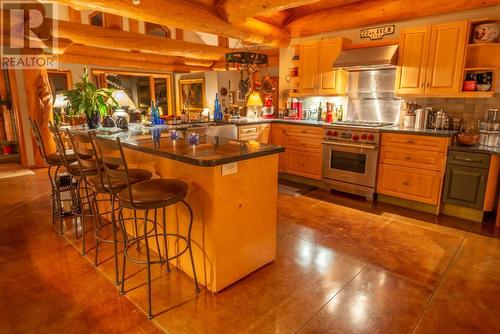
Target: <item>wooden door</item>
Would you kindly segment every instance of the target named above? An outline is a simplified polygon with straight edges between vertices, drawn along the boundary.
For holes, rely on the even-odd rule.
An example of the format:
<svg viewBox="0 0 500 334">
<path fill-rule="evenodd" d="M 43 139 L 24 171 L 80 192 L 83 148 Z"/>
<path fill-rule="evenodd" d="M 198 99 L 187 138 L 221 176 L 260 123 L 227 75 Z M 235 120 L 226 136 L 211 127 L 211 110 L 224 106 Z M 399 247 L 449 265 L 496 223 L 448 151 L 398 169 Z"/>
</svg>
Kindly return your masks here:
<svg viewBox="0 0 500 334">
<path fill-rule="evenodd" d="M 286 153 L 286 168 L 288 173 L 305 177 L 315 179 L 321 179 L 322 175 L 322 156 L 321 154 L 288 149 Z"/>
<path fill-rule="evenodd" d="M 270 139 L 272 144 L 285 147 L 286 146 L 287 138 L 287 134 L 286 125 L 282 124 L 272 124 L 271 127 L 271 137 Z M 278 168 L 280 172 L 285 172 L 286 170 L 286 157 L 285 153 L 280 153 L 279 156 L 279 164 Z"/>
<path fill-rule="evenodd" d="M 341 70 L 333 70 L 333 64 L 342 50 L 342 44 L 341 39 L 330 39 L 326 40 L 322 40 L 319 45 L 319 55 L 318 72 L 319 76 L 318 89 L 318 93 L 327 95 L 330 94 L 334 95 L 341 94 L 345 94 L 346 84 L 345 75 L 345 71 Z"/>
<path fill-rule="evenodd" d="M 461 90 L 464 64 L 467 29 L 467 22 L 463 22 L 445 23 L 432 26 L 429 50 L 429 57 L 427 69 L 425 93 L 433 94 L 452 93 L 459 93 Z"/>
<path fill-rule="evenodd" d="M 317 41 L 305 43 L 300 45 L 300 56 L 299 79 L 299 87 L 300 93 L 307 94 L 313 94 L 317 93 L 317 88 L 319 61 L 319 43 Z"/>
<path fill-rule="evenodd" d="M 258 136 L 257 141 L 261 143 L 266 144 L 269 142 L 270 130 L 271 125 L 269 124 L 261 124 L 260 127 L 259 135 Z"/>
<path fill-rule="evenodd" d="M 419 27 L 404 29 L 401 33 L 399 50 L 398 65 L 396 75 L 396 85 L 395 90 L 397 94 L 422 94 L 424 91 L 426 71 L 426 66 L 428 57 L 430 36 L 430 26 Z"/>
</svg>

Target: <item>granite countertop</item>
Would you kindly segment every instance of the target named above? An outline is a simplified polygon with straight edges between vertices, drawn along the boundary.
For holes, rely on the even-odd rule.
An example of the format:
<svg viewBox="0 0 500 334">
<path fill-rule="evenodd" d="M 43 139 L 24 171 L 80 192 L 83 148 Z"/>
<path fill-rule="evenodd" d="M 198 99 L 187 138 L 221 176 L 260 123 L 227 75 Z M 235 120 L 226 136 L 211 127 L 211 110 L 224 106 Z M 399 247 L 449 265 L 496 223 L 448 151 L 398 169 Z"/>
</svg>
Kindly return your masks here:
<svg viewBox="0 0 500 334">
<path fill-rule="evenodd" d="M 406 129 L 398 126 L 394 126 L 392 127 L 387 127 L 381 128 L 381 132 L 389 132 L 398 133 L 413 134 L 430 136 L 445 137 L 451 137 L 457 134 L 459 132 L 455 130 L 447 130 L 425 129 Z"/>
<path fill-rule="evenodd" d="M 199 143 L 196 145 L 189 145 L 186 132 L 179 132 L 180 138 L 176 141 L 171 141 L 169 133 L 170 127 L 164 126 L 155 127 L 135 130 L 132 129 L 120 131 L 114 130 L 97 130 L 97 136 L 103 138 L 114 140 L 119 137 L 123 146 L 135 150 L 197 166 L 208 167 L 275 154 L 283 152 L 285 148 L 269 144 L 262 144 L 255 141 L 243 141 L 221 137 L 215 137 L 203 135 L 199 135 Z M 72 131 L 82 131 L 81 126 L 77 129 L 73 127 Z"/>
<path fill-rule="evenodd" d="M 500 148 L 494 148 L 481 145 L 473 146 L 467 146 L 461 145 L 457 143 L 453 143 L 449 148 L 449 150 L 458 151 L 487 154 L 498 155 L 500 156 Z"/>
<path fill-rule="evenodd" d="M 261 118 L 257 119 L 243 119 L 237 120 L 217 121 L 217 123 L 234 124 L 238 126 L 252 125 L 257 124 L 277 123 L 288 124 L 293 124 L 309 126 L 314 126 L 321 127 L 325 125 L 329 125 L 330 124 L 322 121 L 312 120 L 307 120 L 285 119 L 265 119 Z"/>
</svg>

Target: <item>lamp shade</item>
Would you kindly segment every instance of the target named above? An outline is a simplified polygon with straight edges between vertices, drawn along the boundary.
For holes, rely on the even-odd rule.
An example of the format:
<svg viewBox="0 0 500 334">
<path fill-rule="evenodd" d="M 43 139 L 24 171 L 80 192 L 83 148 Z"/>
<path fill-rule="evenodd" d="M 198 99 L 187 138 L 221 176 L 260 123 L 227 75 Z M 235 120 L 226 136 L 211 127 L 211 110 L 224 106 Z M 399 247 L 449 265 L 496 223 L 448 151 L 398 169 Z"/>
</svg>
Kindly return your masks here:
<svg viewBox="0 0 500 334">
<path fill-rule="evenodd" d="M 126 93 L 124 90 L 115 90 L 112 94 L 113 98 L 117 101 L 119 107 L 129 107 L 130 110 L 134 110 L 138 108 L 136 106 L 134 103 Z"/>
<path fill-rule="evenodd" d="M 250 94 L 247 101 L 246 106 L 251 107 L 261 107 L 263 106 L 263 102 L 262 100 L 259 92 L 254 91 L 250 93 Z"/>
<path fill-rule="evenodd" d="M 68 102 L 63 94 L 58 93 L 57 95 L 56 93 L 55 99 L 53 103 L 53 108 L 66 108 L 68 104 Z"/>
</svg>

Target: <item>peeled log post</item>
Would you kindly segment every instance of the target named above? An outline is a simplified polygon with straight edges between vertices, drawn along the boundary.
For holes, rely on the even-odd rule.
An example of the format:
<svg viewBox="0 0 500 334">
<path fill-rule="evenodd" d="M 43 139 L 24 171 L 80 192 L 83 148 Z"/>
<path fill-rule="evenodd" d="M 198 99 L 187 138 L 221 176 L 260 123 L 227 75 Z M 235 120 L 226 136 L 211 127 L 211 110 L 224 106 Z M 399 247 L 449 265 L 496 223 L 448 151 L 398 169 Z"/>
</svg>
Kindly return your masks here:
<svg viewBox="0 0 500 334">
<path fill-rule="evenodd" d="M 56 147 L 48 128 L 48 122 L 53 120 L 52 104 L 53 102 L 52 93 L 46 69 L 34 69 L 32 70 L 23 70 L 24 82 L 27 100 L 28 114 L 37 124 L 40 128 L 41 134 L 47 153 L 51 153 L 56 151 Z M 45 163 L 38 150 L 34 139 L 32 138 L 36 167 L 45 167 Z"/>
</svg>

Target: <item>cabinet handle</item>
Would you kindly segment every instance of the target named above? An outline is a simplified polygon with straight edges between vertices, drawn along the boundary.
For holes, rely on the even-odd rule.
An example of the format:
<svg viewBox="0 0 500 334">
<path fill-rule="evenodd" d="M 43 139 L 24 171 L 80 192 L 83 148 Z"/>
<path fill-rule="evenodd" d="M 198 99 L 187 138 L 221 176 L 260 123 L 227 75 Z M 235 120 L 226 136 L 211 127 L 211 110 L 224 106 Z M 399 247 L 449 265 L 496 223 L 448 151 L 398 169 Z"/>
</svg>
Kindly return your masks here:
<svg viewBox="0 0 500 334">
<path fill-rule="evenodd" d="M 409 182 L 403 182 L 402 184 L 406 186 L 409 186 Z"/>
<path fill-rule="evenodd" d="M 407 140 L 407 144 L 414 144 L 414 141 L 412 140 Z"/>
<path fill-rule="evenodd" d="M 405 158 L 406 160 L 410 160 L 413 159 L 409 156 L 406 156 Z"/>
<path fill-rule="evenodd" d="M 430 83 L 428 82 L 427 81 L 426 87 L 429 88 L 430 87 Z"/>
</svg>

